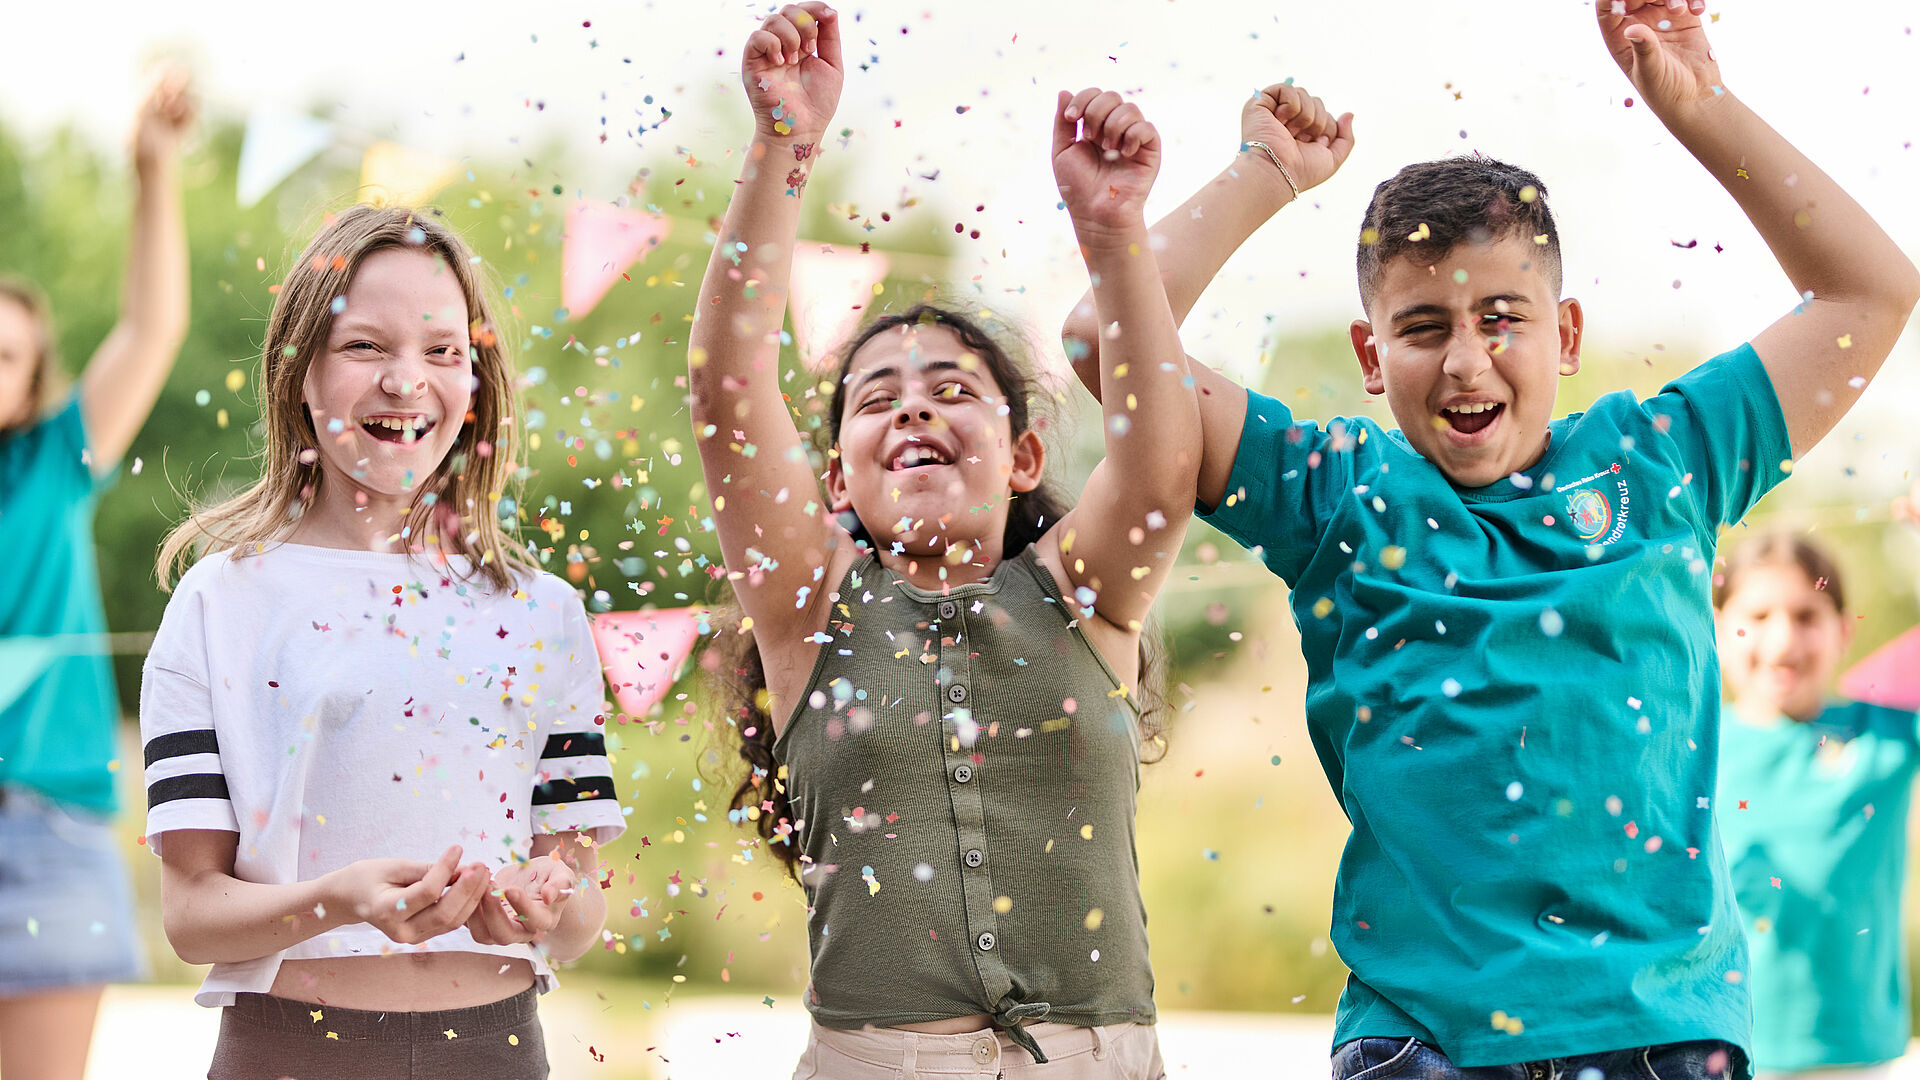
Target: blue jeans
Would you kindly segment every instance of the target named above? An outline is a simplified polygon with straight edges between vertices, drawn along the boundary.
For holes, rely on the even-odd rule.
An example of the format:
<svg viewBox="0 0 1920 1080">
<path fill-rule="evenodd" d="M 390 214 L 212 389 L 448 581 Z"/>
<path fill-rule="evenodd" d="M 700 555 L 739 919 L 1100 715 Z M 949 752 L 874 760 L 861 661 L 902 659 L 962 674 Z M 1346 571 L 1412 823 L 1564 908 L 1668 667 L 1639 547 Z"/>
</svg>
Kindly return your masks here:
<svg viewBox="0 0 1920 1080">
<path fill-rule="evenodd" d="M 1411 1038 L 1362 1038 L 1337 1046 L 1331 1061 L 1332 1080 L 1733 1080 L 1742 1074 L 1738 1067 L 1744 1059 L 1737 1047 L 1718 1041 L 1688 1042 L 1493 1066 L 1462 1067 L 1454 1065 L 1440 1050 Z"/>
</svg>

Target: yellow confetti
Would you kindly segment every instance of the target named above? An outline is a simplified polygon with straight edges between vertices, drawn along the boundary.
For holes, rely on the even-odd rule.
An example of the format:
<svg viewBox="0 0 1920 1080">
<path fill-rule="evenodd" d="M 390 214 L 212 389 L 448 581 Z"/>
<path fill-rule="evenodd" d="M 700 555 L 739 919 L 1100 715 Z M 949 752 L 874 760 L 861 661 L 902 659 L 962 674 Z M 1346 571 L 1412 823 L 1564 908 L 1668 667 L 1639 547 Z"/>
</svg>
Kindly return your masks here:
<svg viewBox="0 0 1920 1080">
<path fill-rule="evenodd" d="M 1093 826 L 1089 824 L 1081 826 L 1080 835 L 1083 840 L 1091 840 L 1093 832 Z"/>
<path fill-rule="evenodd" d="M 246 377 L 244 369 L 230 369 L 225 378 L 226 387 L 229 391 L 237 392 L 245 385 Z"/>
<path fill-rule="evenodd" d="M 1102 909 L 1096 907 L 1090 910 L 1087 914 L 1084 921 L 1085 928 L 1090 931 L 1097 931 L 1102 926 L 1104 915 Z"/>
<path fill-rule="evenodd" d="M 996 898 L 993 904 L 994 911 L 998 914 L 1006 914 L 1011 910 L 1012 904 L 1011 898 L 1003 895 Z"/>
<path fill-rule="evenodd" d="M 517 1035 L 509 1034 L 508 1041 L 511 1046 L 519 1046 L 519 1041 Z"/>
<path fill-rule="evenodd" d="M 1850 334 L 1840 336 L 1837 340 L 1837 346 L 1841 349 L 1849 349 L 1852 344 Z"/>
<path fill-rule="evenodd" d="M 1405 564 L 1407 553 L 1405 547 L 1395 546 L 1387 546 L 1380 552 L 1380 562 L 1383 567 L 1390 570 L 1398 570 Z"/>
</svg>

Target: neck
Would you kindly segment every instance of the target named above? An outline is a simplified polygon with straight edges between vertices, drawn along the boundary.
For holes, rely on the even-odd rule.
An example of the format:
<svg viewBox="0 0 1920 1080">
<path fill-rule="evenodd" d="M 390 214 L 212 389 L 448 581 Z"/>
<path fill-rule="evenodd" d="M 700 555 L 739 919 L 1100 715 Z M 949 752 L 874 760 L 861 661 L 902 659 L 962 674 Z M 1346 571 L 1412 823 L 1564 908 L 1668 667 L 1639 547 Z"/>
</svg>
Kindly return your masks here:
<svg viewBox="0 0 1920 1080">
<path fill-rule="evenodd" d="M 1816 701 L 1810 706 L 1792 709 L 1776 701 L 1735 697 L 1734 706 L 1741 718 L 1752 724 L 1768 726 L 1783 722 L 1808 723 L 1818 719 L 1824 711 L 1824 701 Z"/>
<path fill-rule="evenodd" d="M 421 550 L 428 537 L 417 535 L 400 535 L 407 528 L 412 498 L 370 495 L 365 506 L 356 506 L 352 490 L 346 485 L 323 481 L 315 500 L 285 538 L 291 541 L 320 547 L 379 552 L 402 553 Z"/>
<path fill-rule="evenodd" d="M 909 551 L 894 552 L 890 543 L 876 549 L 877 558 L 884 567 L 914 586 L 928 592 L 943 593 L 958 587 L 988 580 L 1002 560 L 1003 554 L 1000 538 L 996 535 L 990 542 L 934 551 Z M 963 562 L 957 555 L 963 551 L 971 553 Z"/>
</svg>

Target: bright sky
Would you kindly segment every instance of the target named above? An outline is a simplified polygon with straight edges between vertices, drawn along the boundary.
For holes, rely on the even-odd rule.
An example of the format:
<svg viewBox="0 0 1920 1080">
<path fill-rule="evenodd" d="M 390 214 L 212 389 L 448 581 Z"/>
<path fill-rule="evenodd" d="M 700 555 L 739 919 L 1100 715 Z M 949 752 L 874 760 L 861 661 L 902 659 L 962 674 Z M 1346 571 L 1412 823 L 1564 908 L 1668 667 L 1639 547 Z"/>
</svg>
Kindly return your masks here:
<svg viewBox="0 0 1920 1080">
<path fill-rule="evenodd" d="M 1601 46 L 1588 0 L 1361 0 L 1315 5 L 1139 0 L 1060 4 L 991 1 L 844 6 L 850 75 L 837 122 L 853 133 L 836 166 L 853 169 L 854 201 L 873 214 L 915 195 L 983 233 L 958 266 L 996 307 L 1024 314 L 1046 338 L 1085 283 L 1050 176 L 1046 145 L 1053 90 L 1097 84 L 1130 92 L 1168 141 L 1156 201 L 1169 210 L 1234 155 L 1239 102 L 1257 86 L 1290 76 L 1357 117 L 1361 144 L 1343 172 L 1263 230 L 1230 265 L 1187 325 L 1186 343 L 1197 356 L 1246 370 L 1271 326 L 1308 330 L 1342 325 L 1357 313 L 1350 246 L 1371 187 L 1408 161 L 1477 149 L 1530 167 L 1545 178 L 1563 232 L 1569 293 L 1584 300 L 1595 346 L 1641 353 L 1660 345 L 1708 353 L 1744 340 L 1793 304 L 1792 290 L 1735 206 L 1644 109 L 1623 107 L 1632 89 Z M 648 154 L 681 146 L 732 175 L 724 155 L 747 131 L 737 72 L 740 44 L 768 7 L 723 0 L 604 4 L 346 0 L 317 6 L 205 0 L 187 6 L 106 0 L 91 5 L 33 4 L 12 12 L 0 62 L 0 119 L 34 134 L 71 119 L 104 143 L 118 140 L 137 95 L 140 62 L 166 50 L 193 58 L 209 108 L 239 116 L 260 103 L 314 109 L 364 138 L 387 137 L 457 156 L 532 156 L 558 180 L 590 197 L 617 197 L 641 157 L 628 133 L 673 116 L 641 139 Z M 1852 191 L 1917 258 L 1920 229 L 1910 203 L 1920 188 L 1920 13 L 1904 0 L 1849 3 L 1727 0 L 1710 30 L 1728 85 Z M 1849 426 L 1869 429 L 1874 458 L 1913 459 L 1916 424 L 1888 430 L 1920 391 L 1920 348 L 1911 332 Z"/>
</svg>

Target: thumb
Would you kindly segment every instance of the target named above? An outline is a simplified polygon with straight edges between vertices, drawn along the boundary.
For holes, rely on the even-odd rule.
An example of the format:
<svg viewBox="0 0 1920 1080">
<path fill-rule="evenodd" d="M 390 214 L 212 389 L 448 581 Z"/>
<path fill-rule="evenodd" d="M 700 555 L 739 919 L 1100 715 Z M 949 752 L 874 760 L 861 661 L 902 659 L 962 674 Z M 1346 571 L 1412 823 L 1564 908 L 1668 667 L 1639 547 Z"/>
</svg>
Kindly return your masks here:
<svg viewBox="0 0 1920 1080">
<path fill-rule="evenodd" d="M 1653 29 L 1644 25 L 1636 24 L 1627 28 L 1624 32 L 1625 38 L 1639 59 L 1650 59 L 1659 49 L 1657 35 Z"/>
</svg>

